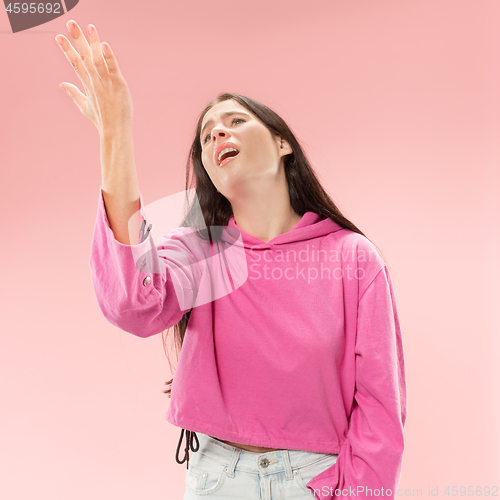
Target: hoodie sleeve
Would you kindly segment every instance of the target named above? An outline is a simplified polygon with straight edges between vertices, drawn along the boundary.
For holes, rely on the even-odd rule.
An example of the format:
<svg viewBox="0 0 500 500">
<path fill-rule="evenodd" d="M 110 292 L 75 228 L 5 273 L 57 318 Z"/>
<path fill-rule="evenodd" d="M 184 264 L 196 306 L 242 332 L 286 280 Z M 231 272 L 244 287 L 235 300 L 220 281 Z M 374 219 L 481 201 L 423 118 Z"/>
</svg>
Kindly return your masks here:
<svg viewBox="0 0 500 500">
<path fill-rule="evenodd" d="M 184 270 L 190 268 L 185 266 L 190 257 L 188 251 L 173 239 L 162 238 L 161 247 L 156 248 L 151 233 L 138 245 L 125 245 L 116 240 L 107 218 L 101 186 L 99 197 L 98 210 L 91 247 L 90 263 L 92 283 L 98 304 L 105 318 L 112 324 L 125 331 L 140 337 L 147 337 L 161 332 L 176 324 L 191 307 L 186 305 L 193 301 L 183 299 L 183 295 L 192 293 L 192 278 Z M 145 220 L 142 196 L 140 194 L 141 217 Z M 176 272 L 170 273 L 175 266 Z"/>
<path fill-rule="evenodd" d="M 358 304 L 358 318 L 355 351 L 355 387 L 354 400 L 347 435 L 338 455 L 336 463 L 309 482 L 308 486 L 316 498 L 323 500 L 337 498 L 372 499 L 375 495 L 395 499 L 401 472 L 404 444 L 403 429 L 407 414 L 405 374 L 401 333 L 392 284 L 388 270 L 385 265 L 378 273 L 361 297 Z"/>
</svg>

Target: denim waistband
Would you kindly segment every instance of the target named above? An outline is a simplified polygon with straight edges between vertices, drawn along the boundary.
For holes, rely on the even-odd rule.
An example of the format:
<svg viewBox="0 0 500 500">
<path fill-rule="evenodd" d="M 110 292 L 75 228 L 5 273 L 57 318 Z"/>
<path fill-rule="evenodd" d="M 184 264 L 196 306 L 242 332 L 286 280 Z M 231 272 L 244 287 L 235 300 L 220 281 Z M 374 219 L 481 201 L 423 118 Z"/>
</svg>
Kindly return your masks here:
<svg viewBox="0 0 500 500">
<path fill-rule="evenodd" d="M 258 472 L 263 475 L 274 474 L 278 472 L 285 472 L 287 477 L 291 477 L 292 473 L 292 469 L 298 469 L 314 463 L 327 457 L 331 457 L 331 454 L 294 450 L 282 450 L 263 452 L 252 452 L 238 448 L 223 442 L 211 436 L 198 432 L 199 448 L 197 452 L 207 456 L 216 461 L 228 467 L 228 471 L 230 476 L 234 474 L 234 470 L 240 470 L 248 472 Z"/>
</svg>

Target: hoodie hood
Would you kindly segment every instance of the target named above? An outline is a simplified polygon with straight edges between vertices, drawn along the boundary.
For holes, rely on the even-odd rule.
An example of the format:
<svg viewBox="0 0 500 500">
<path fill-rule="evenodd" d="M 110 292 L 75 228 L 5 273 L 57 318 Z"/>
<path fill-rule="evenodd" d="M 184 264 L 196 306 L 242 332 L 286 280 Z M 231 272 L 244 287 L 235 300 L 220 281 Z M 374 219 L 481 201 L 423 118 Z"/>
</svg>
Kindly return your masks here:
<svg viewBox="0 0 500 500">
<path fill-rule="evenodd" d="M 321 219 L 320 215 L 314 212 L 308 211 L 303 215 L 298 223 L 289 231 L 283 234 L 279 235 L 267 242 L 248 234 L 237 225 L 232 215 L 227 225 L 228 230 L 223 232 L 222 238 L 226 241 L 237 244 L 242 241 L 245 248 L 262 249 L 269 249 L 274 247 L 296 242 L 312 239 L 336 232 L 344 228 L 330 219 Z M 241 236 L 241 240 L 238 236 Z"/>
</svg>

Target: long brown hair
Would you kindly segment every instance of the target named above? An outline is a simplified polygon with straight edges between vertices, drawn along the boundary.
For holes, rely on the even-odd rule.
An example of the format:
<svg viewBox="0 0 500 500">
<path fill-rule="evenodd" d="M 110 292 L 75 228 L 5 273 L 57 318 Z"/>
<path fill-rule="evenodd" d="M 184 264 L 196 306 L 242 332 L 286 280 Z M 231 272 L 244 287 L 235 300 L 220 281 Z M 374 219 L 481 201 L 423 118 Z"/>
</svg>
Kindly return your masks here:
<svg viewBox="0 0 500 500">
<path fill-rule="evenodd" d="M 287 141 L 291 147 L 293 153 L 283 156 L 285 173 L 288 185 L 291 207 L 299 215 L 311 211 L 321 215 L 321 219 L 329 218 L 341 226 L 349 229 L 366 237 L 357 227 L 344 216 L 321 185 L 312 168 L 302 148 L 287 123 L 277 114 L 267 106 L 253 99 L 242 95 L 231 93 L 222 93 L 203 110 L 198 120 L 195 136 L 191 146 L 186 166 L 186 192 L 194 187 L 206 227 L 226 225 L 233 214 L 231 205 L 227 198 L 218 192 L 207 173 L 201 161 L 202 147 L 200 138 L 201 132 L 201 124 L 206 113 L 214 106 L 221 102 L 228 100 L 234 100 L 259 118 L 273 135 L 278 136 Z M 178 358 L 182 345 L 192 309 L 182 316 L 182 320 L 172 327 L 174 332 L 174 347 Z M 167 347 L 167 335 L 170 329 L 161 333 L 165 352 Z M 164 391 L 170 397 L 173 378 L 166 383 L 169 388 Z M 167 355 L 171 369 L 171 356 Z M 182 225 L 190 218 L 189 213 Z"/>
</svg>

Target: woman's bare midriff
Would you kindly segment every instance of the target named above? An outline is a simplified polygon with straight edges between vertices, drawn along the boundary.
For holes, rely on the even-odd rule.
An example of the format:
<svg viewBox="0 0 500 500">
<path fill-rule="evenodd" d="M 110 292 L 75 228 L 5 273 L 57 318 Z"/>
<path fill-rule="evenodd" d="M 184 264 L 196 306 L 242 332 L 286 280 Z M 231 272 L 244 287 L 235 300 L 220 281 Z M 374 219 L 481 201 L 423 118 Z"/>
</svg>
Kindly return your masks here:
<svg viewBox="0 0 500 500">
<path fill-rule="evenodd" d="M 220 440 L 232 446 L 248 451 L 258 453 L 263 453 L 271 451 L 279 451 L 279 449 L 260 447 L 258 447 L 250 445 L 231 442 L 230 441 Z"/>
</svg>

